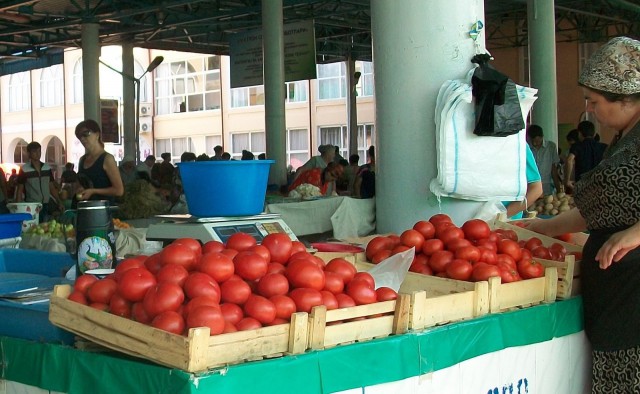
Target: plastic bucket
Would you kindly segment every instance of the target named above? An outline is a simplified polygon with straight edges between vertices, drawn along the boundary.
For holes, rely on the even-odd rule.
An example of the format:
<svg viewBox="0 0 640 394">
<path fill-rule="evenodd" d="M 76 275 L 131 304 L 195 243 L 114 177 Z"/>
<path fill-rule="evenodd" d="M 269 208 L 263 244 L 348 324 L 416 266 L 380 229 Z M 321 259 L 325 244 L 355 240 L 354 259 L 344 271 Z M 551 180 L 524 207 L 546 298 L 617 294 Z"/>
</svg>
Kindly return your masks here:
<svg viewBox="0 0 640 394">
<path fill-rule="evenodd" d="M 116 263 L 115 256 L 116 253 L 114 228 L 111 215 L 110 205 L 108 201 L 101 200 L 97 201 L 79 201 L 76 212 L 76 244 L 77 276 L 84 274 L 86 271 L 96 269 L 109 269 L 114 268 Z"/>
<path fill-rule="evenodd" d="M 26 213 L 31 215 L 31 218 L 23 221 L 22 224 L 22 231 L 26 231 L 28 229 L 33 225 L 39 225 L 39 214 L 43 207 L 43 203 L 31 202 L 22 202 L 18 203 L 8 203 L 7 207 L 10 213 Z"/>
<path fill-rule="evenodd" d="M 24 221 L 29 220 L 30 215 L 23 213 L 10 213 L 8 214 L 0 214 L 0 239 L 5 239 L 16 238 L 20 236 L 22 229 L 23 224 L 24 226 Z"/>
<path fill-rule="evenodd" d="M 198 217 L 235 216 L 245 216 L 259 214 L 263 212 L 270 167 L 274 160 L 245 160 L 243 161 L 202 161 L 178 163 L 179 170 L 190 215 Z"/>
</svg>

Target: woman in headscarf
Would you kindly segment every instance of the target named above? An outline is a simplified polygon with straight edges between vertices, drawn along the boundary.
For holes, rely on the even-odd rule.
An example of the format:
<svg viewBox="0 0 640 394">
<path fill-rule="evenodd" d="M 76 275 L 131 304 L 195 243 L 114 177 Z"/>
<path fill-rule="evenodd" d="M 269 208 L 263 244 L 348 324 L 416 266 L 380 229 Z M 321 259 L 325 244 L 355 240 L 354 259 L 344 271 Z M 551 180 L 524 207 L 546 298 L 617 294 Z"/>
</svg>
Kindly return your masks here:
<svg viewBox="0 0 640 394">
<path fill-rule="evenodd" d="M 326 168 L 328 163 L 334 162 L 335 152 L 335 147 L 332 145 L 326 144 L 328 145 L 321 145 L 317 148 L 321 155 L 314 156 L 296 170 L 294 181 L 304 172 L 311 169 L 317 168 L 322 169 Z"/>
<path fill-rule="evenodd" d="M 588 111 L 593 113 L 602 126 L 618 131 L 601 162 L 576 182 L 574 196 L 576 207 L 551 219 L 535 220 L 528 225 L 528 229 L 552 236 L 589 229 L 590 235 L 584 247 L 581 265 L 581 283 L 584 311 L 584 328 L 592 347 L 593 361 L 593 393 L 640 393 L 640 247 L 640 148 L 640 41 L 625 37 L 618 37 L 609 41 L 590 58 L 580 75 L 579 82 L 583 89 Z"/>
</svg>

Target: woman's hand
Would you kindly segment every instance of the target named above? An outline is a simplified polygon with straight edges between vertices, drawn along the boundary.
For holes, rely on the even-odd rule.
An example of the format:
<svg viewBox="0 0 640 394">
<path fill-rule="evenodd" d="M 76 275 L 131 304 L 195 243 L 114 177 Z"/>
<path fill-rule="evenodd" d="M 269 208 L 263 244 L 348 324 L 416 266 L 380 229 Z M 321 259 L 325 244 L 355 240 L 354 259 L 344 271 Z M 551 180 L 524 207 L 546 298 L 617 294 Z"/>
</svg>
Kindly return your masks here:
<svg viewBox="0 0 640 394">
<path fill-rule="evenodd" d="M 94 193 L 95 189 L 90 188 L 88 189 L 78 189 L 76 192 L 76 199 L 79 201 L 89 200 Z"/>
<path fill-rule="evenodd" d="M 599 250 L 595 258 L 596 261 L 599 261 L 599 265 L 601 269 L 607 269 L 611 264 L 620 260 L 630 251 L 636 248 L 640 245 L 640 223 L 639 223 L 625 230 L 613 234 L 602 246 Z"/>
</svg>

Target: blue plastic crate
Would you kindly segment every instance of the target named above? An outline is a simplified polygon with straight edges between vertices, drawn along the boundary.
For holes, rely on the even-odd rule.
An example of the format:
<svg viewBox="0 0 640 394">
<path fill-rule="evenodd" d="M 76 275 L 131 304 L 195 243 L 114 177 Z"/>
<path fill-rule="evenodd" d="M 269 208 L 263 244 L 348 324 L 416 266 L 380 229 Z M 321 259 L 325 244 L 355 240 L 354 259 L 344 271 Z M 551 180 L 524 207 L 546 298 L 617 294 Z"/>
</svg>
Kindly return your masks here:
<svg viewBox="0 0 640 394">
<path fill-rule="evenodd" d="M 64 274 L 75 262 L 68 253 L 45 252 L 34 250 L 12 249 L 0 249 L 0 293 L 7 293 L 30 288 L 46 288 L 63 283 L 71 283 L 64 278 Z M 25 305 L 0 298 L 0 335 L 39 341 L 73 344 L 74 335 L 51 324 L 48 319 L 49 309 L 49 303 L 47 302 Z"/>
<path fill-rule="evenodd" d="M 0 239 L 10 238 L 14 238 L 20 236 L 22 229 L 22 223 L 24 220 L 28 220 L 32 219 L 31 215 L 26 213 L 10 213 L 8 214 L 0 214 Z"/>
</svg>

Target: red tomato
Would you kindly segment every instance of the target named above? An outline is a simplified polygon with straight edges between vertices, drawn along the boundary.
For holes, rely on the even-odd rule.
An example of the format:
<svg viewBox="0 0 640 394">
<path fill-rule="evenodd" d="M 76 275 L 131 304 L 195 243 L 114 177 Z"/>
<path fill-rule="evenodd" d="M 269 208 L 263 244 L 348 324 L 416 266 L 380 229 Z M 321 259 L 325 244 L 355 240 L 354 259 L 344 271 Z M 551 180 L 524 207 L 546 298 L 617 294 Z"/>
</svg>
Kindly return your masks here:
<svg viewBox="0 0 640 394">
<path fill-rule="evenodd" d="M 146 293 L 149 289 L 157 284 L 156 277 L 145 268 L 141 267 L 132 268 L 122 273 L 117 288 L 118 293 L 126 300 L 132 302 L 137 302 L 142 301 Z"/>
<path fill-rule="evenodd" d="M 209 296 L 198 296 L 188 301 L 184 306 L 182 311 L 183 316 L 187 317 L 190 311 L 194 309 L 199 306 L 205 305 L 212 306 L 219 306 L 219 300 L 213 297 Z"/>
<path fill-rule="evenodd" d="M 455 259 L 446 265 L 446 272 L 448 276 L 452 279 L 461 280 L 466 281 L 470 279 L 473 270 L 473 266 L 468 260 L 460 259 Z"/>
<path fill-rule="evenodd" d="M 254 330 L 262 327 L 262 325 L 259 321 L 254 318 L 250 317 L 245 317 L 235 325 L 238 331 Z"/>
<path fill-rule="evenodd" d="M 294 301 L 289 296 L 283 295 L 277 295 L 269 298 L 269 300 L 275 305 L 276 309 L 276 319 L 284 319 L 287 321 L 291 320 L 291 315 L 296 312 L 296 305 Z"/>
<path fill-rule="evenodd" d="M 487 249 L 497 253 L 497 243 L 493 241 L 488 238 L 476 241 L 476 247 Z"/>
<path fill-rule="evenodd" d="M 479 261 L 484 262 L 490 264 L 496 264 L 497 260 L 497 255 L 495 251 L 487 249 L 483 247 L 479 247 L 478 249 L 479 249 L 481 254 L 480 259 Z"/>
<path fill-rule="evenodd" d="M 185 329 L 185 322 L 182 316 L 178 313 L 174 311 L 165 311 L 156 316 L 152 321 L 151 324 L 153 327 L 178 335 L 182 335 Z"/>
<path fill-rule="evenodd" d="M 258 293 L 263 296 L 268 298 L 277 295 L 284 295 L 288 293 L 289 289 L 289 282 L 286 276 L 282 274 L 278 273 L 268 274 L 261 278 L 258 283 L 257 286 Z"/>
<path fill-rule="evenodd" d="M 408 229 L 403 232 L 400 236 L 401 244 L 409 248 L 413 247 L 417 250 L 421 250 L 423 244 L 425 240 L 424 236 L 418 231 L 414 229 Z"/>
<path fill-rule="evenodd" d="M 522 258 L 522 253 L 521 248 L 517 241 L 509 239 L 504 239 L 499 241 L 497 245 L 498 247 L 498 253 L 506 254 L 512 257 L 514 261 L 518 261 Z"/>
<path fill-rule="evenodd" d="M 243 309 L 246 316 L 252 317 L 259 321 L 259 322 L 263 324 L 267 324 L 273 321 L 276 317 L 276 308 L 274 304 L 266 298 L 262 296 L 256 295 L 251 295 L 246 302 Z"/>
<path fill-rule="evenodd" d="M 336 294 L 340 293 L 344 291 L 345 284 L 341 276 L 337 273 L 332 272 L 328 271 L 325 271 L 325 285 L 323 289 L 332 293 Z"/>
<path fill-rule="evenodd" d="M 140 302 L 132 304 L 131 309 L 131 316 L 132 320 L 136 321 L 143 324 L 149 324 L 151 321 L 151 319 L 144 309 L 143 302 Z"/>
<path fill-rule="evenodd" d="M 79 303 L 83 305 L 88 305 L 88 302 L 86 296 L 81 292 L 77 290 L 73 290 L 75 291 L 72 291 L 68 298 L 68 300 L 73 301 Z M 85 275 L 82 276 L 86 276 L 86 273 Z"/>
<path fill-rule="evenodd" d="M 445 221 L 437 223 L 434 224 L 435 230 L 435 238 L 439 238 L 444 231 L 445 230 L 451 227 L 457 227 L 454 223 Z"/>
<path fill-rule="evenodd" d="M 473 281 L 482 281 L 487 280 L 491 277 L 501 277 L 500 270 L 497 266 L 484 263 L 478 263 L 473 266 L 472 274 L 470 279 Z"/>
<path fill-rule="evenodd" d="M 220 253 L 224 254 L 228 256 L 233 259 L 239 252 L 237 250 L 233 249 L 223 249 Z"/>
<path fill-rule="evenodd" d="M 227 240 L 226 245 L 226 249 L 232 249 L 240 252 L 248 250 L 251 247 L 257 244 L 256 239 L 252 236 L 246 233 L 242 232 L 232 234 Z"/>
<path fill-rule="evenodd" d="M 472 219 L 467 221 L 463 224 L 462 229 L 465 235 L 465 238 L 474 241 L 482 239 L 489 237 L 491 230 L 488 224 L 484 221 L 480 219 Z"/>
<path fill-rule="evenodd" d="M 289 320 L 280 318 L 276 318 L 270 323 L 265 326 L 272 326 L 284 324 L 288 324 L 289 322 Z"/>
<path fill-rule="evenodd" d="M 253 252 L 258 254 L 262 256 L 265 261 L 269 262 L 273 259 L 271 259 L 271 254 L 268 248 L 265 246 L 258 244 L 249 248 L 247 251 Z"/>
<path fill-rule="evenodd" d="M 439 251 L 444 250 L 444 244 L 440 239 L 434 238 L 435 239 L 431 239 L 425 240 L 425 241 L 422 248 L 422 253 L 423 253 L 427 256 L 432 256 L 435 252 Z"/>
<path fill-rule="evenodd" d="M 233 259 L 235 267 L 235 273 L 244 279 L 252 281 L 256 280 L 262 277 L 267 273 L 268 263 L 262 256 L 256 253 L 248 251 L 244 251 L 238 253 Z"/>
<path fill-rule="evenodd" d="M 346 294 L 350 296 L 355 301 L 357 305 L 361 305 L 375 303 L 377 300 L 377 295 L 375 289 L 366 282 L 362 280 L 358 281 L 354 280 L 347 285 L 346 290 Z"/>
<path fill-rule="evenodd" d="M 482 254 L 479 248 L 474 246 L 470 245 L 456 249 L 455 254 L 455 259 L 461 259 L 466 260 L 473 263 L 480 261 Z"/>
<path fill-rule="evenodd" d="M 216 240 L 212 240 L 207 242 L 202 246 L 202 253 L 205 254 L 212 252 L 217 252 L 219 253 L 226 248 L 222 242 Z"/>
<path fill-rule="evenodd" d="M 497 254 L 496 257 L 496 261 L 495 265 L 506 265 L 514 269 L 516 268 L 516 262 L 510 255 L 504 254 Z"/>
<path fill-rule="evenodd" d="M 570 233 L 564 233 L 566 234 L 557 235 L 555 238 L 562 241 L 567 242 L 572 242 L 572 234 Z"/>
<path fill-rule="evenodd" d="M 220 307 L 204 305 L 205 306 L 200 306 L 192 310 L 188 315 L 186 323 L 187 328 L 204 327 L 210 327 L 210 335 L 216 335 L 222 333 L 225 327 L 225 322 Z"/>
<path fill-rule="evenodd" d="M 182 287 L 189 274 L 185 267 L 180 265 L 174 264 L 168 264 L 164 265 L 156 275 L 157 283 L 165 282 L 174 283 Z"/>
<path fill-rule="evenodd" d="M 101 311 L 108 312 L 109 308 L 109 305 L 107 304 L 97 302 L 89 304 L 90 307 Z"/>
<path fill-rule="evenodd" d="M 357 272 L 354 276 L 354 278 L 348 283 L 359 281 L 364 281 L 369 287 L 374 288 L 375 288 L 375 281 L 372 275 L 367 272 Z"/>
<path fill-rule="evenodd" d="M 276 273 L 284 274 L 286 273 L 286 269 L 284 265 L 279 263 L 269 263 L 268 266 L 267 270 L 267 274 Z"/>
<path fill-rule="evenodd" d="M 425 220 L 421 220 L 421 221 L 416 222 L 413 227 L 413 229 L 419 231 L 423 236 L 425 240 L 432 239 L 435 235 L 435 226 L 430 222 Z"/>
<path fill-rule="evenodd" d="M 198 259 L 199 259 L 202 254 L 202 246 L 199 240 L 192 238 L 178 238 L 171 243 L 174 244 L 181 244 L 186 246 L 190 248 L 196 255 Z"/>
<path fill-rule="evenodd" d="M 337 294 L 335 295 L 340 309 L 343 308 L 353 307 L 356 306 L 356 302 L 349 295 L 342 293 L 341 294 Z"/>
<path fill-rule="evenodd" d="M 566 248 L 562 244 L 555 242 L 551 244 L 548 249 L 551 251 L 555 251 L 564 257 L 567 253 L 567 252 Z"/>
<path fill-rule="evenodd" d="M 392 250 L 392 240 L 385 236 L 376 236 L 369 241 L 365 249 L 365 254 L 367 259 L 371 261 L 373 256 L 381 250 Z"/>
<path fill-rule="evenodd" d="M 73 286 L 74 290 L 86 295 L 87 289 L 93 284 L 99 280 L 96 276 L 89 274 L 85 274 L 77 277 Z"/>
<path fill-rule="evenodd" d="M 518 238 L 517 234 L 514 230 L 508 229 L 496 229 L 494 232 L 498 234 L 501 238 L 506 239 L 507 239 L 518 242 Z"/>
<path fill-rule="evenodd" d="M 381 287 L 377 289 L 376 290 L 377 300 L 381 302 L 384 301 L 396 300 L 398 295 L 396 291 L 388 287 Z"/>
<path fill-rule="evenodd" d="M 200 296 L 208 296 L 218 300 L 219 301 L 221 297 L 221 289 L 217 282 L 210 276 L 201 272 L 192 272 L 185 281 L 183 287 L 185 295 L 190 299 Z"/>
<path fill-rule="evenodd" d="M 401 244 L 400 236 L 396 234 L 388 234 L 386 238 L 389 240 L 389 248 L 392 249 L 397 246 Z"/>
<path fill-rule="evenodd" d="M 501 282 L 504 283 L 509 283 L 521 280 L 522 279 L 518 273 L 518 271 L 512 267 L 508 265 L 504 264 L 499 264 L 498 267 L 500 270 Z"/>
<path fill-rule="evenodd" d="M 149 271 L 155 275 L 159 272 L 163 265 L 161 253 L 160 252 L 154 254 L 150 256 L 144 261 L 144 265 Z"/>
<path fill-rule="evenodd" d="M 251 288 L 244 280 L 240 279 L 231 279 L 226 281 L 220 286 L 221 292 L 221 300 L 224 302 L 234 303 L 240 305 L 244 304 L 252 292 Z"/>
<path fill-rule="evenodd" d="M 90 303 L 96 303 L 109 304 L 110 300 L 113 295 L 117 290 L 117 282 L 112 279 L 107 278 L 96 281 L 88 287 L 86 296 Z"/>
<path fill-rule="evenodd" d="M 334 294 L 328 291 L 324 290 L 320 292 L 322 296 L 323 300 L 323 306 L 324 304 L 327 310 L 331 310 L 338 309 L 339 305 L 337 300 Z"/>
<path fill-rule="evenodd" d="M 119 281 L 125 271 L 129 270 L 133 268 L 137 268 L 144 267 L 144 261 L 136 258 L 126 258 L 119 262 L 116 266 L 114 271 L 115 281 Z"/>
<path fill-rule="evenodd" d="M 197 270 L 210 276 L 219 283 L 221 283 L 229 279 L 235 273 L 235 267 L 233 259 L 227 255 L 219 252 L 210 252 L 203 255 L 200 259 Z"/>
<path fill-rule="evenodd" d="M 433 275 L 433 271 L 428 264 L 424 264 L 420 262 L 416 262 L 414 261 L 411 265 L 409 269 L 409 271 L 426 275 Z"/>
<path fill-rule="evenodd" d="M 323 301 L 322 294 L 318 290 L 307 288 L 296 288 L 289 293 L 289 297 L 293 300 L 296 306 L 296 310 L 299 312 L 305 312 L 310 313 L 312 308 L 316 306 L 322 305 Z"/>
<path fill-rule="evenodd" d="M 184 266 L 189 271 L 195 269 L 200 257 L 192 248 L 191 246 L 174 242 L 165 247 L 160 253 L 161 255 L 162 265 L 170 264 L 172 263 Z"/>
<path fill-rule="evenodd" d="M 544 246 L 539 246 L 531 250 L 531 255 L 534 257 L 549 260 L 552 258 L 551 254 L 549 251 L 549 249 Z"/>
<path fill-rule="evenodd" d="M 149 289 L 146 294 L 142 302 L 146 314 L 152 319 L 162 312 L 170 310 L 177 311 L 182 304 L 185 298 L 184 292 L 180 286 L 172 283 L 161 283 Z"/>
<path fill-rule="evenodd" d="M 242 308 L 236 304 L 230 303 L 224 303 L 220 305 L 221 311 L 225 320 L 235 325 L 244 317 L 244 312 Z"/>
<path fill-rule="evenodd" d="M 518 262 L 517 269 L 520 275 L 523 279 L 527 279 L 536 278 L 544 276 L 544 272 L 545 268 L 542 264 L 533 260 L 528 261 L 522 261 Z"/>
<path fill-rule="evenodd" d="M 435 225 L 438 223 L 443 222 L 452 222 L 452 221 L 451 217 L 446 214 L 440 213 L 442 214 L 434 214 L 428 221 Z"/>
<path fill-rule="evenodd" d="M 287 277 L 294 288 L 311 288 L 319 291 L 323 289 L 325 285 L 325 277 L 324 272 L 322 269 L 312 262 L 303 260 L 298 260 L 297 264 L 290 263 L 287 269 Z"/>
<path fill-rule="evenodd" d="M 473 246 L 472 242 L 464 238 L 456 238 L 446 243 L 445 248 L 453 252 L 460 248 L 470 246 L 474 247 Z"/>
<path fill-rule="evenodd" d="M 542 241 L 537 237 L 532 237 L 526 241 L 524 247 L 526 249 L 530 250 L 530 251 L 537 247 L 542 245 Z"/>
<path fill-rule="evenodd" d="M 331 259 L 325 267 L 325 272 L 331 272 L 339 275 L 345 284 L 351 281 L 357 272 L 355 266 L 343 258 L 335 258 Z"/>
<path fill-rule="evenodd" d="M 305 245 L 300 241 L 292 241 L 292 244 L 291 255 L 293 255 L 298 252 L 305 251 L 307 251 L 307 249 Z"/>
<path fill-rule="evenodd" d="M 464 238 L 464 232 L 459 228 L 454 226 L 450 226 L 443 231 L 442 232 L 438 237 L 445 245 L 454 239 Z"/>
<path fill-rule="evenodd" d="M 226 320 L 225 321 L 225 327 L 222 334 L 227 333 L 237 332 L 238 330 L 234 324 Z"/>
<path fill-rule="evenodd" d="M 383 261 L 389 257 L 393 254 L 393 250 L 384 249 L 379 251 L 372 256 L 371 261 L 374 264 L 378 264 Z"/>
<path fill-rule="evenodd" d="M 439 251 L 435 253 L 430 257 L 429 261 L 429 265 L 435 274 L 436 273 L 444 272 L 446 269 L 446 265 L 450 263 L 454 259 L 454 255 L 452 251 L 442 250 L 444 251 Z"/>
<path fill-rule="evenodd" d="M 391 255 L 393 255 L 404 252 L 410 249 L 410 247 L 405 245 L 402 245 L 402 244 L 395 247 L 391 250 Z"/>
<path fill-rule="evenodd" d="M 526 249 L 522 249 L 522 255 L 521 260 L 527 259 L 531 259 L 532 258 L 532 254 L 530 250 Z"/>
<path fill-rule="evenodd" d="M 274 262 L 284 264 L 286 263 L 291 255 L 292 251 L 293 245 L 291 238 L 285 233 L 272 233 L 265 236 L 260 244 L 267 248 L 271 254 L 271 262 Z"/>
</svg>

